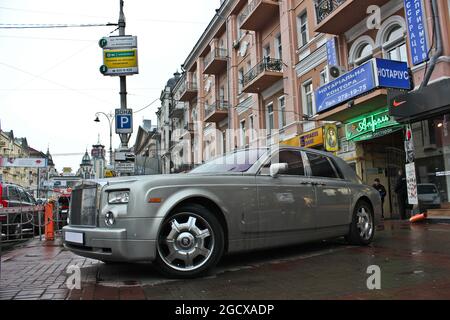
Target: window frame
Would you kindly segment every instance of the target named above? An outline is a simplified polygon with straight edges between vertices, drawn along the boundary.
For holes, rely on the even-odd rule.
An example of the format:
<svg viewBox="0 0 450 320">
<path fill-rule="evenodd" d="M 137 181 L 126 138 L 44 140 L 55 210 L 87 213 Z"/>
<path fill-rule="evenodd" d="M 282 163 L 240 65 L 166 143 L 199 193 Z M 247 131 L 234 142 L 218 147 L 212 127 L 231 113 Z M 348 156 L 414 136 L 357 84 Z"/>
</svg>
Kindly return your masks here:
<svg viewBox="0 0 450 320">
<path fill-rule="evenodd" d="M 303 113 L 308 116 L 312 117 L 317 114 L 317 111 L 315 103 L 314 88 L 312 79 L 309 79 L 302 83 L 302 91 Z M 307 103 L 307 96 L 308 94 L 305 88 L 310 85 L 311 86 L 311 90 L 310 92 L 311 96 L 312 108 L 312 114 L 309 114 L 307 108 L 308 108 Z"/>
<path fill-rule="evenodd" d="M 308 14 L 307 10 L 304 10 L 297 15 L 297 34 L 298 48 L 301 48 L 308 44 L 310 40 L 309 33 Z M 305 41 L 303 41 L 303 28 L 304 26 Z M 305 17 L 305 20 L 303 24 L 302 22 L 302 18 Z"/>
<path fill-rule="evenodd" d="M 274 104 L 272 100 L 271 102 L 267 103 L 265 109 L 266 107 L 266 124 L 267 136 L 271 136 L 272 134 L 272 130 L 274 130 L 275 129 Z M 270 117 L 272 117 L 272 125 L 271 129 L 269 126 L 270 122 Z M 269 107 L 273 108 L 271 112 L 269 112 Z"/>
<path fill-rule="evenodd" d="M 405 46 L 406 61 L 402 60 L 394 60 L 395 61 L 400 61 L 408 63 L 408 52 L 407 48 L 406 39 L 403 28 L 400 24 L 394 24 L 385 31 L 382 45 L 383 51 L 383 57 L 392 60 L 390 56 L 392 51 L 396 51 L 397 55 L 401 58 L 401 52 L 400 48 Z M 390 40 L 388 39 L 392 33 L 397 30 L 403 31 L 403 35 L 397 38 Z"/>
<path fill-rule="evenodd" d="M 286 95 L 281 95 L 283 96 L 278 97 L 277 102 L 278 100 L 279 118 L 279 128 L 280 130 L 286 127 L 287 126 L 286 107 Z M 281 104 L 281 101 L 283 101 L 283 104 Z"/>
<path fill-rule="evenodd" d="M 307 163 L 308 177 L 312 179 L 332 180 L 335 181 L 345 181 L 345 178 L 340 170 L 338 170 L 333 160 L 329 157 L 328 156 L 317 153 L 310 151 L 305 151 L 305 157 L 304 161 Z M 318 176 L 314 176 L 310 160 L 308 155 L 310 154 L 326 158 L 328 161 L 335 174 L 336 178 L 324 177 Z"/>
<path fill-rule="evenodd" d="M 304 173 L 303 175 L 292 175 L 284 173 L 283 174 L 279 174 L 279 177 L 283 177 L 296 178 L 300 179 L 309 177 L 308 172 L 307 161 L 306 163 L 304 151 L 301 150 L 285 148 L 286 149 L 280 149 L 271 154 L 267 160 L 262 164 L 258 170 L 256 175 L 259 176 L 266 177 L 270 176 L 270 166 L 272 165 L 272 161 L 277 155 L 279 160 L 280 156 L 280 152 L 298 152 L 300 155 L 302 160 Z M 263 170 L 268 167 L 266 165 L 270 164 L 268 173 L 263 173 Z"/>
</svg>

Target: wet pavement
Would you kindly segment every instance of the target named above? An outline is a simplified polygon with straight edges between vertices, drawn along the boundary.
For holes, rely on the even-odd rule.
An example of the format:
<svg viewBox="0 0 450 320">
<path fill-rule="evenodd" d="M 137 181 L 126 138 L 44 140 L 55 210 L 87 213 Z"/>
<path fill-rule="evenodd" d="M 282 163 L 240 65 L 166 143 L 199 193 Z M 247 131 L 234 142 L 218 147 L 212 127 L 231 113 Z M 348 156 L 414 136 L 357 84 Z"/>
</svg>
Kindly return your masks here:
<svg viewBox="0 0 450 320">
<path fill-rule="evenodd" d="M 384 227 L 378 233 L 375 243 L 369 247 L 350 247 L 341 239 L 281 249 L 229 256 L 224 259 L 209 277 L 192 280 L 168 280 L 158 274 L 150 264 L 118 264 L 106 265 L 100 262 L 75 256 L 55 243 L 34 241 L 3 254 L 1 266 L 0 300 L 19 299 L 72 299 L 76 300 L 111 299 L 152 299 L 201 299 L 225 300 L 234 299 L 363 299 L 450 299 L 450 224 L 429 224 L 411 225 L 407 222 L 385 222 Z M 68 290 L 66 284 L 67 268 L 72 265 L 80 266 L 82 279 L 81 290 Z M 378 265 L 381 270 L 381 290 L 372 290 L 367 289 L 368 266 Z"/>
</svg>

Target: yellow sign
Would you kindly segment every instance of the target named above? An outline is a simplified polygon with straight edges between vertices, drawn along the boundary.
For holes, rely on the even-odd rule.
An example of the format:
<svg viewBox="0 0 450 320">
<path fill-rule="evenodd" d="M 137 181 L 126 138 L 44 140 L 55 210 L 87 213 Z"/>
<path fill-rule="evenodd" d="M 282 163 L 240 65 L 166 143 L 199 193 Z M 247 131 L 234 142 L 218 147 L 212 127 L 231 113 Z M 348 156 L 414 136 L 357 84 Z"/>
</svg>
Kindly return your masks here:
<svg viewBox="0 0 450 320">
<path fill-rule="evenodd" d="M 115 177 L 115 173 L 111 170 L 105 170 L 105 178 L 110 178 Z"/>
<path fill-rule="evenodd" d="M 134 74 L 138 73 L 138 55 L 137 48 L 132 48 L 128 49 L 105 49 L 103 52 L 103 58 L 105 70 L 103 70 L 105 75 L 115 75 Z"/>
<path fill-rule="evenodd" d="M 324 144 L 323 128 L 319 128 L 314 130 L 313 130 L 300 136 L 300 146 L 305 148 L 309 148 L 322 145 Z"/>
<path fill-rule="evenodd" d="M 300 141 L 298 135 L 297 137 L 281 142 L 282 145 L 286 146 L 295 147 L 299 147 L 300 145 Z"/>
<path fill-rule="evenodd" d="M 329 152 L 335 152 L 339 151 L 338 129 L 337 129 L 336 125 L 325 125 L 324 130 L 325 140 L 324 142 L 325 146 L 325 150 Z"/>
</svg>

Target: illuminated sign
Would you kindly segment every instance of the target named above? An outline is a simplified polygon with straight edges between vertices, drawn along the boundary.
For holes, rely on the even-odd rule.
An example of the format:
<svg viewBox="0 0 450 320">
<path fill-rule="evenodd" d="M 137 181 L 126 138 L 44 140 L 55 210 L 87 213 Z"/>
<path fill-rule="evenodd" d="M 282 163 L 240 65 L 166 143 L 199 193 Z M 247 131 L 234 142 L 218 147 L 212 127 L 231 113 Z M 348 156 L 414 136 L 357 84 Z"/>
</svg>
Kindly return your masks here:
<svg viewBox="0 0 450 320">
<path fill-rule="evenodd" d="M 383 136 L 389 134 L 393 132 L 397 129 L 401 128 L 401 125 L 394 120 L 394 119 L 390 117 L 388 108 L 383 110 L 369 114 L 363 116 L 350 121 L 345 124 L 346 138 L 349 141 L 360 141 L 369 140 L 374 138 Z"/>
</svg>

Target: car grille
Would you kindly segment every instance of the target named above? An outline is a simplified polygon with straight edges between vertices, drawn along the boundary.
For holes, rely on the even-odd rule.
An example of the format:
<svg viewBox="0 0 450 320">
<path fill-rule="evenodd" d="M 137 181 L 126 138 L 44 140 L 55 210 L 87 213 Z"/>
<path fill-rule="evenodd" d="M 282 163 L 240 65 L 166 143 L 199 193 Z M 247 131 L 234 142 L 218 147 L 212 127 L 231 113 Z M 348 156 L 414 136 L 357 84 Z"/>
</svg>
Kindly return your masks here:
<svg viewBox="0 0 450 320">
<path fill-rule="evenodd" d="M 72 191 L 71 203 L 70 210 L 70 226 L 96 226 L 97 200 L 97 186 L 82 186 L 84 187 L 77 188 Z"/>
</svg>

